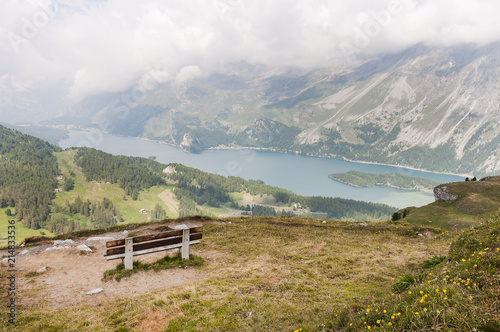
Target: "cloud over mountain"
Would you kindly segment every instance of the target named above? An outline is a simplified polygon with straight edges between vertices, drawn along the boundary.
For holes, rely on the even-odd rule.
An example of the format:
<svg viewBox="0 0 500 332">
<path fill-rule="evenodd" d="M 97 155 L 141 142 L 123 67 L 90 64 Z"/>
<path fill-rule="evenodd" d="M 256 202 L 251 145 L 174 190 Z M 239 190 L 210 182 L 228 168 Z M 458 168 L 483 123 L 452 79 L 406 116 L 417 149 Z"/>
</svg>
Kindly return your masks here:
<svg viewBox="0 0 500 332">
<path fill-rule="evenodd" d="M 452 45 L 462 43 L 486 44 L 500 39 L 496 15 L 500 10 L 500 3 L 492 0 L 465 1 L 387 0 L 366 0 L 349 3 L 345 1 L 301 0 L 250 1 L 228 0 L 178 2 L 117 0 L 102 1 L 98 0 L 36 0 L 28 1 L 4 0 L 0 5 L 0 82 L 13 82 L 22 89 L 35 89 L 48 86 L 65 86 L 67 102 L 73 103 L 93 94 L 121 91 L 131 87 L 154 71 L 158 82 L 171 81 L 183 81 L 223 70 L 226 64 L 241 61 L 272 66 L 308 68 L 329 63 L 344 64 L 358 55 L 400 50 L 417 43 Z"/>
</svg>

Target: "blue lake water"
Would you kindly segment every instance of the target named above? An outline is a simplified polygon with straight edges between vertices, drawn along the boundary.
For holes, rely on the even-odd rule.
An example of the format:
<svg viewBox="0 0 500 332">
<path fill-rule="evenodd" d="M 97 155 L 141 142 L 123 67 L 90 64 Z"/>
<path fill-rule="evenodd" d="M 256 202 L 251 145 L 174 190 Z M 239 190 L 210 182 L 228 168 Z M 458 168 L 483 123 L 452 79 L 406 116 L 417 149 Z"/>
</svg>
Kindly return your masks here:
<svg viewBox="0 0 500 332">
<path fill-rule="evenodd" d="M 122 155 L 144 157 L 155 156 L 157 161 L 164 163 L 179 163 L 208 172 L 229 176 L 237 176 L 247 179 L 262 180 L 268 184 L 288 189 L 298 194 L 308 196 L 325 196 L 346 198 L 378 203 L 383 203 L 400 208 L 410 206 L 422 206 L 435 200 L 433 194 L 414 191 L 401 190 L 379 186 L 358 188 L 349 186 L 328 178 L 329 174 L 354 170 L 375 173 L 397 173 L 437 180 L 443 183 L 461 181 L 463 177 L 414 170 L 398 167 L 352 162 L 336 159 L 312 157 L 267 151 L 247 150 L 208 150 L 198 153 L 187 153 L 178 148 L 159 143 L 136 138 L 122 137 L 97 132 L 71 131 L 68 138 L 59 142 L 61 148 L 88 146 L 117 155 Z"/>
</svg>

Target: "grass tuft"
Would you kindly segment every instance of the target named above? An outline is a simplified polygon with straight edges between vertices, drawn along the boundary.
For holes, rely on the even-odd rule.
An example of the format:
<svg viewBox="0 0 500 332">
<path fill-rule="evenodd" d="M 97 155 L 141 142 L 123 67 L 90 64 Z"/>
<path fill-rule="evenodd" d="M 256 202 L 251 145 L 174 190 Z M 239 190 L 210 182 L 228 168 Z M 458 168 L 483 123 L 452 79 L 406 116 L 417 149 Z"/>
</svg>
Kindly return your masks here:
<svg viewBox="0 0 500 332">
<path fill-rule="evenodd" d="M 153 270 L 157 272 L 161 270 L 169 269 L 177 267 L 198 266 L 202 266 L 204 262 L 203 258 L 195 255 L 189 255 L 189 260 L 183 260 L 180 253 L 174 256 L 166 256 L 152 263 L 143 263 L 139 261 L 133 261 L 133 270 L 126 270 L 124 264 L 125 263 L 119 263 L 115 269 L 105 271 L 104 273 L 103 280 L 105 281 L 113 278 L 118 281 L 125 277 L 129 277 L 133 274 L 140 271 L 144 271 Z"/>
<path fill-rule="evenodd" d="M 447 259 L 447 257 L 443 255 L 434 255 L 433 257 L 422 262 L 421 267 L 423 269 L 428 269 L 438 265 Z"/>
</svg>

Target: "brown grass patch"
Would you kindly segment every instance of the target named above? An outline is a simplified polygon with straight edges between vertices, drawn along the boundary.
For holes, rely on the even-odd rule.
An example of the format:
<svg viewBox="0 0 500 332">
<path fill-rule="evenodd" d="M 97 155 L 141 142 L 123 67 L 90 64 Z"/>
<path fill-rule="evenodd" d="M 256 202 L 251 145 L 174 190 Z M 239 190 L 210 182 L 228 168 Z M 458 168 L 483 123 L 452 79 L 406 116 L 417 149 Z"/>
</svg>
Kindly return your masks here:
<svg viewBox="0 0 500 332">
<path fill-rule="evenodd" d="M 172 312 L 168 312 L 164 310 L 160 309 L 149 309 L 139 317 L 138 330 L 145 332 L 152 332 L 163 331 L 166 327 L 169 320 L 175 319 L 183 316 L 182 311 L 178 310 Z"/>
</svg>

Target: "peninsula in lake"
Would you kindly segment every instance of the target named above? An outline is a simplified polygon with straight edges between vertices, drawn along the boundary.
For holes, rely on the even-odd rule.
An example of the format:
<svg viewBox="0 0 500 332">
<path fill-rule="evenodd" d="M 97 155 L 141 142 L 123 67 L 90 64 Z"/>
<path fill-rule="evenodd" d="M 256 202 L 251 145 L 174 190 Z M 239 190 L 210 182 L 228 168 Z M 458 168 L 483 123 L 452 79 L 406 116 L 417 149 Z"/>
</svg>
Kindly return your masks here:
<svg viewBox="0 0 500 332">
<path fill-rule="evenodd" d="M 377 174 L 358 171 L 350 171 L 343 173 L 338 173 L 330 174 L 329 178 L 351 186 L 360 187 L 366 187 L 378 185 L 408 190 L 416 190 L 426 192 L 432 192 L 434 187 L 440 184 L 438 181 L 419 177 L 415 177 L 397 173 L 393 173 Z"/>
</svg>

